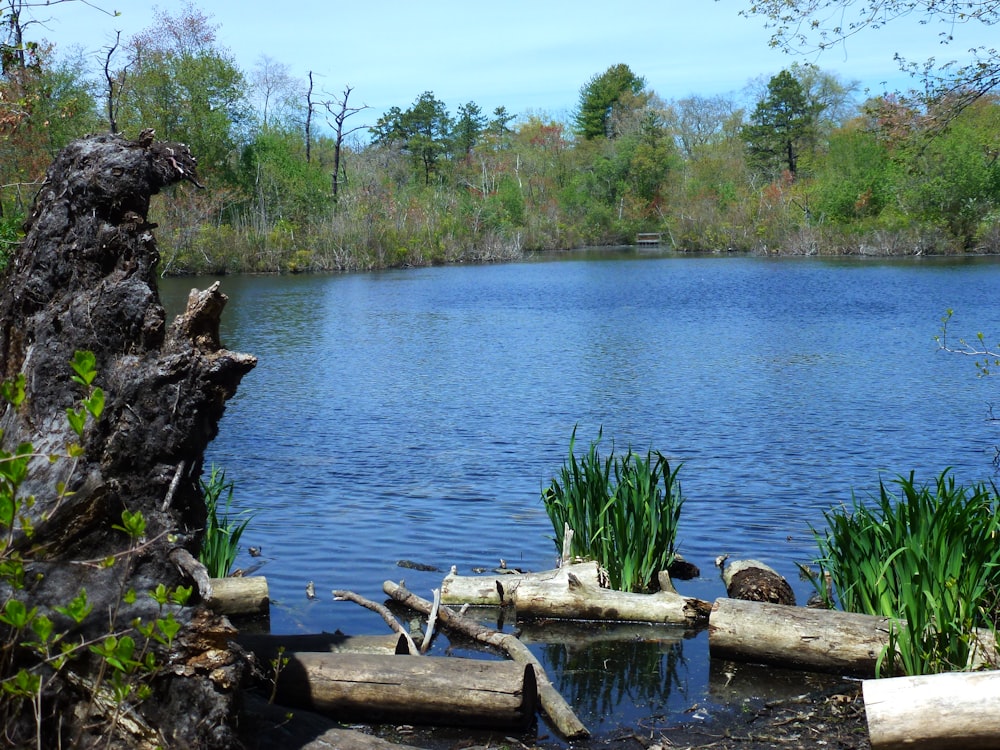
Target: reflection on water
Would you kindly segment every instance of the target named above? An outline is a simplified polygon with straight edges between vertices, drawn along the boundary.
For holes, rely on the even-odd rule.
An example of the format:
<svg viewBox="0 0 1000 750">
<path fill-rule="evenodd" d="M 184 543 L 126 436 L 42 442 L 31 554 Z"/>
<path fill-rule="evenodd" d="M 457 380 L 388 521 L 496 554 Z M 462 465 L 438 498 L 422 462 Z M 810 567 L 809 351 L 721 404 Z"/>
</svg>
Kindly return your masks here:
<svg viewBox="0 0 1000 750">
<path fill-rule="evenodd" d="M 474 567 L 495 568 L 501 558 L 529 571 L 551 568 L 556 553 L 539 495 L 562 465 L 574 425 L 582 444 L 603 431 L 619 448 L 658 449 L 678 464 L 685 500 L 678 540 L 679 552 L 702 569 L 701 577 L 678 584 L 682 594 L 710 600 L 724 593 L 713 562 L 718 554 L 764 559 L 790 580 L 801 602 L 812 593 L 795 566 L 816 556 L 811 527 L 822 523 L 825 509 L 877 491 L 879 479 L 914 472 L 925 482 L 950 465 L 960 483 L 990 478 L 993 449 L 1000 437 L 986 416 L 997 381 L 977 378 L 969 360 L 938 353 L 933 340 L 944 310 L 954 307 L 953 334 L 973 339 L 979 329 L 1000 337 L 1000 263 L 995 259 L 877 261 L 669 256 L 605 253 L 498 266 L 433 268 L 326 277 L 224 278 L 221 287 L 231 297 L 220 331 L 227 347 L 260 357 L 226 411 L 206 459 L 219 463 L 237 483 L 236 503 L 256 514 L 243 539 L 265 553 L 236 563 L 264 562 L 273 598 L 272 626 L 276 632 L 384 633 L 381 618 L 352 604 L 332 601 L 329 590 L 342 587 L 379 601 L 383 581 L 405 578 L 408 588 L 427 598 L 442 574 L 397 568 L 401 558 L 466 573 Z M 701 635 L 666 648 L 638 640 L 620 657 L 602 643 L 581 650 L 537 644 L 541 657 L 566 668 L 565 688 L 592 711 L 677 715 L 709 696 L 707 644 Z M 191 286 L 208 286 L 209 280 L 164 281 L 163 300 L 176 313 Z M 316 600 L 305 598 L 306 582 L 315 581 Z M 615 669 L 598 675 L 605 658 Z"/>
</svg>

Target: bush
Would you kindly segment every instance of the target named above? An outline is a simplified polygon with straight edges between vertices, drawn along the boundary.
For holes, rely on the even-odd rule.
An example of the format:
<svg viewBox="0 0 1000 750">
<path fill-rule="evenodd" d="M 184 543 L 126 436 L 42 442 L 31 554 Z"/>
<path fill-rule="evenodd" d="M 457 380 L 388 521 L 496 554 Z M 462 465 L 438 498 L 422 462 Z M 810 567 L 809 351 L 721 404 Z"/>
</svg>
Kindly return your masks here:
<svg viewBox="0 0 1000 750">
<path fill-rule="evenodd" d="M 608 571 L 612 589 L 641 592 L 656 590 L 658 572 L 668 569 L 675 557 L 675 540 L 683 499 L 677 477 L 678 469 L 671 470 L 667 459 L 659 452 L 648 452 L 645 458 L 629 450 L 623 458 L 615 458 L 613 446 L 608 458 L 602 461 L 597 448 L 602 432 L 591 445 L 586 456 L 579 461 L 574 454 L 576 431 L 574 427 L 569 446 L 569 457 L 560 474 L 541 495 L 555 533 L 554 541 L 558 550 L 562 551 L 564 529 L 567 524 L 574 532 L 570 554 L 594 560 Z"/>
<path fill-rule="evenodd" d="M 202 480 L 201 486 L 207 509 L 207 521 L 200 554 L 200 560 L 212 578 L 220 578 L 228 576 L 236 558 L 242 534 L 253 516 L 242 512 L 231 516 L 231 508 L 234 492 L 234 483 L 226 481 L 225 472 L 212 465 L 208 481 Z M 225 509 L 220 513 L 220 498 L 226 493 Z"/>
<path fill-rule="evenodd" d="M 912 675 L 966 669 L 975 650 L 975 628 L 994 628 L 1000 580 L 1000 522 L 997 491 L 992 483 L 958 487 L 947 469 L 938 478 L 934 487 L 915 486 L 913 474 L 895 481 L 902 492 L 897 500 L 880 481 L 880 492 L 873 509 L 855 500 L 852 509 L 838 508 L 825 514 L 828 529 L 816 537 L 820 552 L 820 576 L 812 578 L 817 585 L 828 573 L 836 597 L 845 610 L 893 618 L 889 644 L 879 661 L 879 673 L 900 670 Z M 885 664 L 887 655 L 896 651 L 898 663 Z M 823 592 L 832 607 L 831 592 Z"/>
</svg>

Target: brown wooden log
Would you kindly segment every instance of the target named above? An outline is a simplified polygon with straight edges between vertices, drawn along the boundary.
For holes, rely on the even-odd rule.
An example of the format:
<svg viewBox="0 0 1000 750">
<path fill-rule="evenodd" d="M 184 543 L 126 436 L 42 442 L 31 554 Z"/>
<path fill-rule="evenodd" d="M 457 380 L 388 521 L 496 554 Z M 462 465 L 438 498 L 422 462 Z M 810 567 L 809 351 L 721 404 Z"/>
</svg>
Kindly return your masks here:
<svg viewBox="0 0 1000 750">
<path fill-rule="evenodd" d="M 279 648 L 284 648 L 284 656 L 296 652 L 333 653 L 354 653 L 392 655 L 408 654 L 408 647 L 404 638 L 400 635 L 370 636 L 348 636 L 338 631 L 333 633 L 299 634 L 292 635 L 272 634 L 249 634 L 241 632 L 236 638 L 236 642 L 245 649 L 252 652 L 265 662 L 269 662 L 278 656 Z"/>
<path fill-rule="evenodd" d="M 561 568 L 534 573 L 520 574 L 515 573 L 490 575 L 462 576 L 451 573 L 443 579 L 441 589 L 441 604 L 496 605 L 512 602 L 511 595 L 524 582 L 537 582 L 562 581 L 564 586 L 568 574 L 572 573 L 580 580 L 596 587 L 600 586 L 599 568 L 596 562 L 584 562 L 565 566 Z M 505 592 L 502 601 L 500 591 Z"/>
<path fill-rule="evenodd" d="M 558 731 L 567 739 L 579 739 L 589 736 L 589 732 L 551 683 L 542 665 L 526 646 L 513 635 L 496 631 L 460 616 L 444 605 L 439 608 L 439 620 L 443 626 L 460 632 L 478 641 L 503 650 L 514 662 L 533 667 L 535 673 L 539 697 L 542 707 Z M 383 591 L 401 604 L 428 615 L 433 604 L 413 594 L 404 587 L 387 580 L 383 585 Z"/>
<path fill-rule="evenodd" d="M 795 606 L 796 602 L 794 593 L 787 580 L 771 567 L 760 561 L 752 559 L 744 560 L 737 560 L 725 565 L 726 555 L 716 559 L 716 563 L 722 570 L 722 576 L 729 598 L 783 604 Z"/>
<path fill-rule="evenodd" d="M 876 661 L 888 642 L 889 622 L 887 618 L 830 610 L 821 610 L 768 603 L 721 598 L 716 600 L 709 619 L 709 644 L 711 657 L 769 664 L 784 667 L 859 676 L 875 676 Z"/>
<path fill-rule="evenodd" d="M 269 612 L 269 592 L 266 578 L 261 576 L 252 576 L 248 577 L 231 577 L 211 579 L 211 594 L 206 601 L 207 606 L 217 613 L 229 615 L 248 615 L 265 614 Z"/>
<path fill-rule="evenodd" d="M 692 625 L 705 622 L 712 607 L 708 602 L 682 596 L 670 591 L 661 591 L 654 594 L 640 594 L 601 588 L 582 582 L 571 571 L 564 576 L 547 580 L 523 580 L 510 594 L 519 618 L 546 618 L 648 622 Z"/>
<path fill-rule="evenodd" d="M 297 652 L 290 655 L 278 678 L 277 701 L 285 705 L 306 708 L 346 720 L 498 728 L 524 728 L 534 719 L 538 705 L 537 687 L 533 668 L 510 661 L 489 661 L 459 658 L 417 657 L 406 655 L 337 654 Z"/>
<path fill-rule="evenodd" d="M 870 739 L 873 750 L 931 749 L 938 750 L 986 748 L 1000 748 L 1000 714 L 996 710 L 1000 702 L 1000 671 L 968 673 L 950 673 L 863 681 L 863 692 Z"/>
</svg>

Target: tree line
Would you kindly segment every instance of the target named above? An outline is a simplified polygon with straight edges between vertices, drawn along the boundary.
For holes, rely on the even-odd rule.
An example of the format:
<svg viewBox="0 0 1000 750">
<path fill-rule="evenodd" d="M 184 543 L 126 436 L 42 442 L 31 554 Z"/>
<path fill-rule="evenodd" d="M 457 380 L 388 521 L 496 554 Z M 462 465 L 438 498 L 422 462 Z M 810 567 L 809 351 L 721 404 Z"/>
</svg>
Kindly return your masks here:
<svg viewBox="0 0 1000 750">
<path fill-rule="evenodd" d="M 244 72 L 221 43 L 211 18 L 190 5 L 175 16 L 158 10 L 155 23 L 139 35 L 107 45 L 98 61 L 72 55 L 31 37 L 34 29 L 23 12 L 30 0 L 4 0 L 0 82 L 0 249 L 10 249 L 52 155 L 76 136 L 102 130 L 133 136 L 152 127 L 157 138 L 187 143 L 198 159 L 203 191 L 186 184 L 153 203 L 164 273 L 344 271 L 439 263 L 514 260 L 528 251 L 632 243 L 639 232 L 661 232 L 667 245 L 682 251 L 820 254 L 917 254 L 996 251 L 1000 245 L 1000 98 L 962 86 L 925 96 L 895 91 L 862 99 L 857 85 L 810 64 L 796 64 L 750 86 L 747 96 L 697 96 L 665 101 L 625 64 L 614 65 L 583 83 L 573 116 L 563 119 L 537 113 L 512 114 L 503 106 L 487 114 L 472 100 L 452 111 L 429 90 L 381 114 L 368 111 L 349 84 L 333 94 L 292 76 L 287 66 L 264 56 Z"/>
</svg>

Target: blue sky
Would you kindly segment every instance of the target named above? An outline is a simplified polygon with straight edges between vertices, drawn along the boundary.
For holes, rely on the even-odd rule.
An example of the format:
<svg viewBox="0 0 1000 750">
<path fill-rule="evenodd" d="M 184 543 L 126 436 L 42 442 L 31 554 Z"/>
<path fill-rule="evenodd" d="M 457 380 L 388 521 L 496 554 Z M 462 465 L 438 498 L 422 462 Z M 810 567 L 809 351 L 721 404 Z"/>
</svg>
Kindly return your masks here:
<svg viewBox="0 0 1000 750">
<path fill-rule="evenodd" d="M 338 0 L 207 0 L 195 3 L 219 25 L 218 39 L 244 71 L 250 71 L 264 55 L 289 67 L 292 74 L 303 78 L 312 69 L 318 91 L 337 95 L 347 84 L 353 87 L 351 104 L 369 104 L 371 122 L 394 105 L 406 109 L 423 91 L 431 91 L 453 112 L 463 103 L 474 100 L 487 114 L 501 104 L 514 114 L 535 113 L 568 119 L 586 80 L 617 63 L 625 63 L 666 101 L 693 95 L 741 94 L 751 80 L 770 77 L 794 62 L 811 62 L 874 93 L 909 88 L 911 79 L 900 73 L 893 58 L 895 51 L 916 59 L 952 59 L 987 36 L 988 29 L 961 29 L 950 47 L 939 45 L 936 28 L 910 20 L 859 36 L 817 58 L 787 54 L 768 47 L 769 34 L 760 18 L 739 16 L 751 0 L 620 0 L 616 2 L 585 0 L 511 0 L 487 4 L 455 0 L 342 2 Z M 39 18 L 49 18 L 42 33 L 61 48 L 76 44 L 96 56 L 114 37 L 115 29 L 125 38 L 153 24 L 154 6 L 175 15 L 185 6 L 183 0 L 91 0 L 102 7 L 121 11 L 116 19 L 75 1 L 36 11 Z"/>
</svg>

